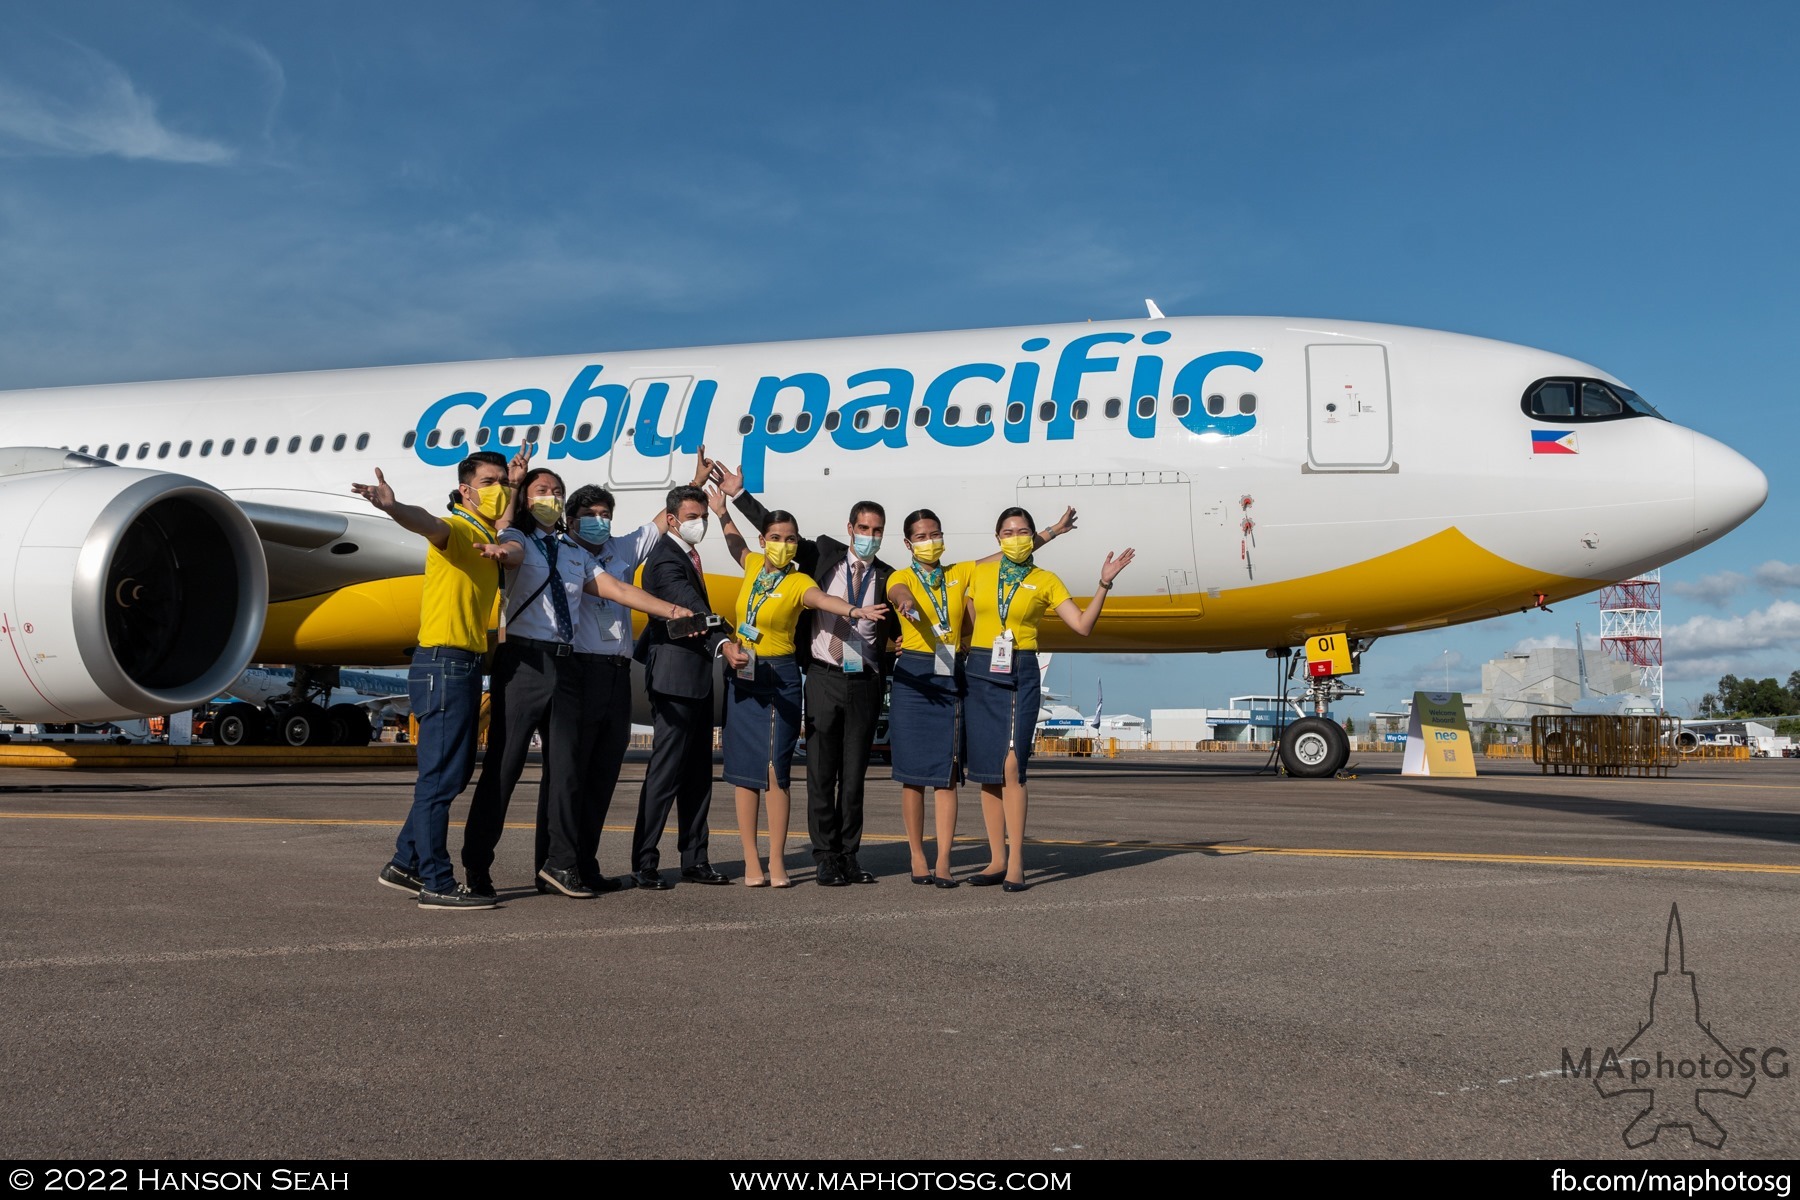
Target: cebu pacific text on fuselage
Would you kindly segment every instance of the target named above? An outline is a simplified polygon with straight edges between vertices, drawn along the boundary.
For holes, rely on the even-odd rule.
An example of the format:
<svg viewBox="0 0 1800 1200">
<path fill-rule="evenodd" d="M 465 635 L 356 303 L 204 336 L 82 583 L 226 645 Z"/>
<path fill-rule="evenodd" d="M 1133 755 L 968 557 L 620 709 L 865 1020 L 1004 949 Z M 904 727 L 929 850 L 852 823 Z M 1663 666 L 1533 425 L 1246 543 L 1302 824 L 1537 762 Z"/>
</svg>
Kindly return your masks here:
<svg viewBox="0 0 1800 1200">
<path fill-rule="evenodd" d="M 1041 431 L 1048 442 L 1074 438 L 1074 406 L 1087 376 L 1120 372 L 1122 359 L 1136 342 L 1124 415 L 1131 437 L 1154 438 L 1157 405 L 1139 405 L 1138 398 L 1162 396 L 1168 363 L 1153 349 L 1171 340 L 1168 330 L 1143 333 L 1095 332 L 1070 338 L 1050 358 L 1051 339 L 1033 336 L 1019 345 L 1026 356 L 1013 363 L 969 362 L 949 367 L 923 383 L 908 368 L 877 366 L 845 374 L 841 381 L 812 370 L 760 377 L 746 407 L 753 426 L 743 439 L 743 472 L 748 489 L 762 491 L 768 454 L 797 454 L 824 433 L 841 449 L 902 448 L 915 431 L 950 449 L 975 447 L 997 436 L 1010 443 L 1029 443 L 1045 376 L 1053 412 Z M 694 452 L 706 438 L 706 422 L 721 386 L 715 379 L 696 379 L 678 429 L 662 434 L 662 411 L 672 391 L 665 381 L 646 387 L 633 420 L 630 380 L 603 380 L 604 364 L 583 366 L 558 402 L 543 388 L 520 388 L 492 398 L 474 390 L 446 395 L 425 409 L 416 425 L 415 454 L 430 466 L 454 466 L 469 449 L 444 443 L 443 428 L 475 424 L 488 434 L 478 449 L 504 450 L 503 431 L 539 426 L 563 431 L 546 448 L 545 459 L 599 460 L 627 437 L 636 453 L 649 459 Z M 1166 394 L 1191 398 L 1178 420 L 1191 433 L 1227 438 L 1243 435 L 1256 425 L 1255 413 L 1213 413 L 1203 401 L 1209 375 L 1225 367 L 1259 370 L 1264 358 L 1246 350 L 1218 350 L 1192 357 L 1176 369 Z M 945 415 L 952 404 L 992 404 L 995 421 L 950 424 Z M 798 397 L 804 417 L 771 432 L 768 417 L 789 391 Z M 928 416 L 921 430 L 911 425 L 915 393 Z M 888 408 L 901 412 L 898 423 L 884 420 Z M 871 415 L 860 429 L 856 417 L 865 411 Z M 839 414 L 827 433 L 827 414 Z"/>
</svg>

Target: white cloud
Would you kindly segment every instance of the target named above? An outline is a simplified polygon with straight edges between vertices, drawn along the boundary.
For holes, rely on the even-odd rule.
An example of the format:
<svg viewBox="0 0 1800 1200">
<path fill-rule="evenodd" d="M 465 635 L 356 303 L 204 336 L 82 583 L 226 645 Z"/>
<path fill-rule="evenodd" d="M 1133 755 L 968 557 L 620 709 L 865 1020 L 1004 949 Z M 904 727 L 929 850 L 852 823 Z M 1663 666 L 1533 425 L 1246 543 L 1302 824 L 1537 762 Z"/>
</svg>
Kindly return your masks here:
<svg viewBox="0 0 1800 1200">
<path fill-rule="evenodd" d="M 54 66 L 63 94 L 51 94 L 0 78 L 0 148 L 10 143 L 24 151 L 89 157 L 110 155 L 127 159 L 213 165 L 231 160 L 235 153 L 222 143 L 177 132 L 161 122 L 154 99 L 141 93 L 120 67 L 90 49 L 71 43 Z"/>
<path fill-rule="evenodd" d="M 1771 560 L 1756 568 L 1755 577 L 1757 583 L 1768 590 L 1777 592 L 1800 589 L 1800 564 L 1782 562 L 1778 560 Z"/>
<path fill-rule="evenodd" d="M 1720 607 L 1748 586 L 1749 578 L 1738 572 L 1726 570 L 1690 581 L 1676 581 L 1669 584 L 1668 589 L 1671 593 L 1714 607 Z"/>
<path fill-rule="evenodd" d="M 1668 662 L 1710 659 L 1728 663 L 1732 656 L 1743 657 L 1754 651 L 1778 648 L 1800 649 L 1800 601 L 1778 600 L 1759 610 L 1726 617 L 1696 616 L 1664 632 L 1665 657 Z"/>
</svg>

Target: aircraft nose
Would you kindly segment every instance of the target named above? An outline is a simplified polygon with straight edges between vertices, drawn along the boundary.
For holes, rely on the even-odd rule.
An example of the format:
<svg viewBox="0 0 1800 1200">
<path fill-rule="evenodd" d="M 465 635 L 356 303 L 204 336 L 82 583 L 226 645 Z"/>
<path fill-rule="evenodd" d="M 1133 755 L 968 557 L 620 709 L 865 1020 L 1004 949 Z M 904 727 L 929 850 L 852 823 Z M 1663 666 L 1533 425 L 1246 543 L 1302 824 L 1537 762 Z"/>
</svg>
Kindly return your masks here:
<svg viewBox="0 0 1800 1200">
<path fill-rule="evenodd" d="M 1721 443 L 1695 432 L 1693 450 L 1694 542 L 1696 548 L 1718 539 L 1745 521 L 1761 507 L 1767 498 L 1768 484 L 1765 474 L 1745 457 Z"/>
</svg>

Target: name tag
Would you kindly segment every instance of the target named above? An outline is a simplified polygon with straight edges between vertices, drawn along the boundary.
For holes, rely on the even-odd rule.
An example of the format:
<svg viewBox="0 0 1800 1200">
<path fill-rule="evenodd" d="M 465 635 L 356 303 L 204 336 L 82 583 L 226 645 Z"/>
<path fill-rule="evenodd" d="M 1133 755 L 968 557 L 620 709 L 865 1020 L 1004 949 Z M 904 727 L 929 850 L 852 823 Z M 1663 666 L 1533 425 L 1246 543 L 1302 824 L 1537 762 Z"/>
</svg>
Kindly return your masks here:
<svg viewBox="0 0 1800 1200">
<path fill-rule="evenodd" d="M 738 633 L 746 642 L 753 645 L 760 642 L 762 636 L 761 631 L 746 621 L 738 626 Z"/>
<path fill-rule="evenodd" d="M 756 674 L 757 656 L 754 648 L 746 647 L 745 652 L 747 656 L 747 661 L 735 671 L 739 679 L 746 681 L 753 682 Z"/>
<path fill-rule="evenodd" d="M 938 623 L 933 625 L 933 631 L 938 641 L 942 642 L 946 642 L 950 641 L 951 635 L 951 631 L 948 625 L 942 623 Z"/>
<path fill-rule="evenodd" d="M 955 661 L 954 656 L 954 647 L 940 641 L 934 648 L 933 652 L 934 658 L 933 670 L 935 676 L 949 676 L 954 674 Z"/>
<path fill-rule="evenodd" d="M 845 673 L 850 674 L 863 672 L 864 667 L 864 660 L 859 650 L 851 642 L 845 641 L 842 648 L 842 668 Z"/>
<path fill-rule="evenodd" d="M 1012 631 L 1008 630 L 1001 635 L 995 638 L 992 647 L 990 672 L 998 674 L 1012 674 L 1013 638 Z"/>
</svg>

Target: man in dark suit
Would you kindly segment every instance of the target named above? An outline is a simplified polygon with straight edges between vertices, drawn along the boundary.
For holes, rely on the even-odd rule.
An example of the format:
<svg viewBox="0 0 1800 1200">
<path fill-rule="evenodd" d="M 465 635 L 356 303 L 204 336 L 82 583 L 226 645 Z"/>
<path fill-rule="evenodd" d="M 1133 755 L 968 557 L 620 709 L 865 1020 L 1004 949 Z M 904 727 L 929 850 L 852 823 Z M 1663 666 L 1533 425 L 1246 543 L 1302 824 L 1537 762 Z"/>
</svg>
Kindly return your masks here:
<svg viewBox="0 0 1800 1200">
<path fill-rule="evenodd" d="M 891 611 L 883 621 L 852 620 L 805 609 L 796 631 L 797 656 L 806 673 L 805 694 L 808 816 L 819 885 L 830 886 L 877 882 L 858 860 L 863 823 L 864 781 L 892 658 L 888 647 L 899 635 L 898 617 Z M 885 597 L 892 568 L 876 556 L 886 524 L 883 506 L 865 499 L 853 506 L 846 528 L 849 544 L 827 535 L 802 540 L 796 559 L 799 569 L 812 577 L 823 591 L 858 605 L 881 603 Z M 741 476 L 719 469 L 721 485 L 753 527 L 761 530 L 768 510 L 743 489 Z"/>
<path fill-rule="evenodd" d="M 642 789 L 633 845 L 633 866 L 639 888 L 664 891 L 670 886 L 658 872 L 658 844 L 672 805 L 678 816 L 682 879 L 695 883 L 724 884 L 730 880 L 708 862 L 708 819 L 711 800 L 714 658 L 722 655 L 733 669 L 748 661 L 723 624 L 686 638 L 671 638 L 666 622 L 651 619 L 633 654 L 644 665 L 654 733 L 651 755 Z M 696 547 L 707 531 L 708 508 L 705 491 L 685 485 L 669 491 L 665 508 L 667 531 L 650 552 L 643 569 L 642 589 L 702 616 L 712 613 Z"/>
</svg>

